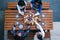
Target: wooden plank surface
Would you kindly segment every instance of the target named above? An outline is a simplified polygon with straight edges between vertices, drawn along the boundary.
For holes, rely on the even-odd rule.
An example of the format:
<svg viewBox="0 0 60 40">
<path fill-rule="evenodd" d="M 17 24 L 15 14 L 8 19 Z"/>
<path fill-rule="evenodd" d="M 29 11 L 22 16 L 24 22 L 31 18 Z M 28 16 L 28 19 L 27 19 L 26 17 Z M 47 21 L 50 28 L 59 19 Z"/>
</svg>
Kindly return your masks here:
<svg viewBox="0 0 60 40">
<path fill-rule="evenodd" d="M 16 8 L 17 2 L 8 2 L 8 9 Z M 45 9 L 49 9 L 50 7 L 50 3 L 48 2 L 43 2 L 42 4 L 42 8 Z M 27 9 L 31 8 L 30 5 L 31 4 L 27 2 L 27 6 L 26 4 Z"/>
<path fill-rule="evenodd" d="M 11 30 L 11 29 L 15 23 L 17 19 L 16 19 L 15 17 L 18 11 L 16 10 L 5 10 L 5 20 L 4 29 L 7 30 Z M 52 16 L 53 11 L 51 10 L 42 10 L 42 13 L 46 15 L 45 18 L 42 18 L 42 22 L 43 22 L 47 23 L 43 26 L 42 26 L 44 30 L 46 29 L 51 30 L 53 27 L 53 14 Z M 31 28 L 31 30 L 36 30 L 35 25 L 32 25 Z M 23 18 L 19 18 L 18 20 L 19 20 L 21 21 L 19 22 L 24 22 L 20 20 L 24 20 Z M 24 31 L 27 27 L 27 25 L 24 25 Z M 18 31 L 18 26 L 17 29 Z"/>
<path fill-rule="evenodd" d="M 18 13 L 18 10 L 5 10 L 5 13 Z M 51 13 L 54 11 L 51 10 L 42 10 L 41 13 L 49 13 L 47 12 Z M 27 12 L 32 10 L 26 10 Z M 35 12 L 35 10 L 32 11 Z"/>
</svg>

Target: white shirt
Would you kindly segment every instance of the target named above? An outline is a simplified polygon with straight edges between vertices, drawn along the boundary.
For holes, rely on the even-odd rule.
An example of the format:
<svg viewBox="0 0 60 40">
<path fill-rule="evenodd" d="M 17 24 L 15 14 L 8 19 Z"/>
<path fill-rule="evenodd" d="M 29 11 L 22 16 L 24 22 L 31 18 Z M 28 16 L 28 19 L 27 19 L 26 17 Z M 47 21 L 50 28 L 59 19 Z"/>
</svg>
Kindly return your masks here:
<svg viewBox="0 0 60 40">
<path fill-rule="evenodd" d="M 26 10 L 26 7 L 25 6 L 21 7 L 17 4 L 18 13 L 21 13 L 19 14 L 24 15 L 24 12 L 19 9 L 21 9 L 25 7 Z M 25 4 L 26 6 L 26 2 L 24 0 Z"/>
<path fill-rule="evenodd" d="M 38 28 L 41 32 L 43 39 L 45 36 L 45 31 L 44 33 L 43 29 L 39 23 L 35 22 L 36 26 L 37 24 L 37 30 Z"/>
<path fill-rule="evenodd" d="M 34 35 L 34 40 L 39 40 L 37 37 L 37 35 Z"/>
<path fill-rule="evenodd" d="M 37 30 L 38 28 L 41 32 L 38 33 L 42 35 L 42 38 L 46 37 L 45 36 L 45 34 L 42 27 L 41 26 L 41 25 L 36 22 L 35 23 L 37 26 Z M 36 33 L 34 36 L 34 40 L 39 40 L 37 37 Z"/>
</svg>

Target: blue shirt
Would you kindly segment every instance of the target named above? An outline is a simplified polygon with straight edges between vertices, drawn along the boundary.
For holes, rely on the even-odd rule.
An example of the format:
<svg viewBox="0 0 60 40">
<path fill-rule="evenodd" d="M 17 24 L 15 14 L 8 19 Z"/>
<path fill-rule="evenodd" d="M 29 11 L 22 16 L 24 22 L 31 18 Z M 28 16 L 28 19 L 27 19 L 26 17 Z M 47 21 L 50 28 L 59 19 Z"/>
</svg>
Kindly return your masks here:
<svg viewBox="0 0 60 40">
<path fill-rule="evenodd" d="M 38 10 L 36 11 L 40 13 L 42 9 L 42 5 L 40 5 L 37 7 L 36 3 L 35 5 L 35 0 L 33 0 L 31 1 L 32 7 L 32 9 Z"/>
<path fill-rule="evenodd" d="M 18 31 L 12 29 L 11 32 L 13 35 L 14 36 L 18 35 L 16 34 L 20 32 L 22 33 L 22 34 L 21 38 L 25 38 L 28 34 L 30 32 L 30 28 L 29 27 L 26 31 L 22 30 L 18 30 Z"/>
</svg>

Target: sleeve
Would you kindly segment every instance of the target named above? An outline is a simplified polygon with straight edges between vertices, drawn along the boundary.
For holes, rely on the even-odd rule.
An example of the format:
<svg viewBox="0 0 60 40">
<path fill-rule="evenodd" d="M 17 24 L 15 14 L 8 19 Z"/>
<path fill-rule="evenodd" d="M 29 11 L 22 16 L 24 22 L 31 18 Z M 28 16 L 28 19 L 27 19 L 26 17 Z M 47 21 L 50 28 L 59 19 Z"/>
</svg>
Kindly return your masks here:
<svg viewBox="0 0 60 40">
<path fill-rule="evenodd" d="M 45 34 L 42 27 L 41 26 L 41 25 L 36 22 L 35 23 L 37 27 L 36 28 L 40 30 L 42 34 L 43 38 L 44 38 Z"/>
<path fill-rule="evenodd" d="M 34 40 L 38 40 L 37 35 L 34 35 Z"/>
<path fill-rule="evenodd" d="M 31 6 L 35 4 L 35 1 L 33 0 L 31 0 L 31 4 L 30 4 L 32 9 L 33 6 Z"/>
<path fill-rule="evenodd" d="M 17 6 L 18 12 L 21 13 L 21 11 L 18 5 Z"/>
<path fill-rule="evenodd" d="M 26 32 L 25 32 L 23 37 L 26 37 L 30 31 L 30 26 L 28 26 L 28 28 Z"/>
<path fill-rule="evenodd" d="M 26 6 L 27 2 L 25 1 L 24 0 L 25 4 L 25 9 L 23 10 L 26 10 Z"/>
<path fill-rule="evenodd" d="M 40 5 L 39 8 L 36 13 L 35 16 L 38 15 L 40 15 L 42 9 L 42 5 Z"/>
<path fill-rule="evenodd" d="M 42 4 L 41 6 L 40 4 L 38 12 L 41 13 L 42 8 Z"/>
<path fill-rule="evenodd" d="M 12 29 L 11 32 L 15 37 L 16 34 L 15 29 L 16 29 L 14 25 Z"/>
<path fill-rule="evenodd" d="M 34 3 L 36 1 L 32 0 L 31 3 Z"/>
</svg>

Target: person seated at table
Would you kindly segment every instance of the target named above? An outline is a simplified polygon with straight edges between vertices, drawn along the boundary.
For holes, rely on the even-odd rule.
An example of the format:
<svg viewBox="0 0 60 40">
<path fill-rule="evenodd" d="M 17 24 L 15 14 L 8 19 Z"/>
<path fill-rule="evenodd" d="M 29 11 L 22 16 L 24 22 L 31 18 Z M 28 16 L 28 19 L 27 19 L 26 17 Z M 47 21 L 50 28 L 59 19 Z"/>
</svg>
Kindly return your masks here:
<svg viewBox="0 0 60 40">
<path fill-rule="evenodd" d="M 22 0 L 19 0 L 17 5 L 18 13 L 21 13 L 19 14 L 24 15 L 24 11 L 26 10 L 26 1 Z"/>
<path fill-rule="evenodd" d="M 37 30 L 37 31 L 34 36 L 34 40 L 43 40 L 45 36 L 45 34 L 42 27 L 41 26 L 41 25 L 36 22 L 35 22 Z"/>
<path fill-rule="evenodd" d="M 28 28 L 25 32 L 23 29 L 23 25 L 19 25 L 19 30 L 16 30 L 16 26 L 15 24 L 12 28 L 11 32 L 13 36 L 14 40 L 25 40 L 25 39 L 30 31 L 30 26 L 28 26 Z"/>
<path fill-rule="evenodd" d="M 31 7 L 32 9 L 37 11 L 35 14 L 35 16 L 40 15 L 42 8 L 42 1 L 40 0 L 31 0 Z"/>
</svg>

